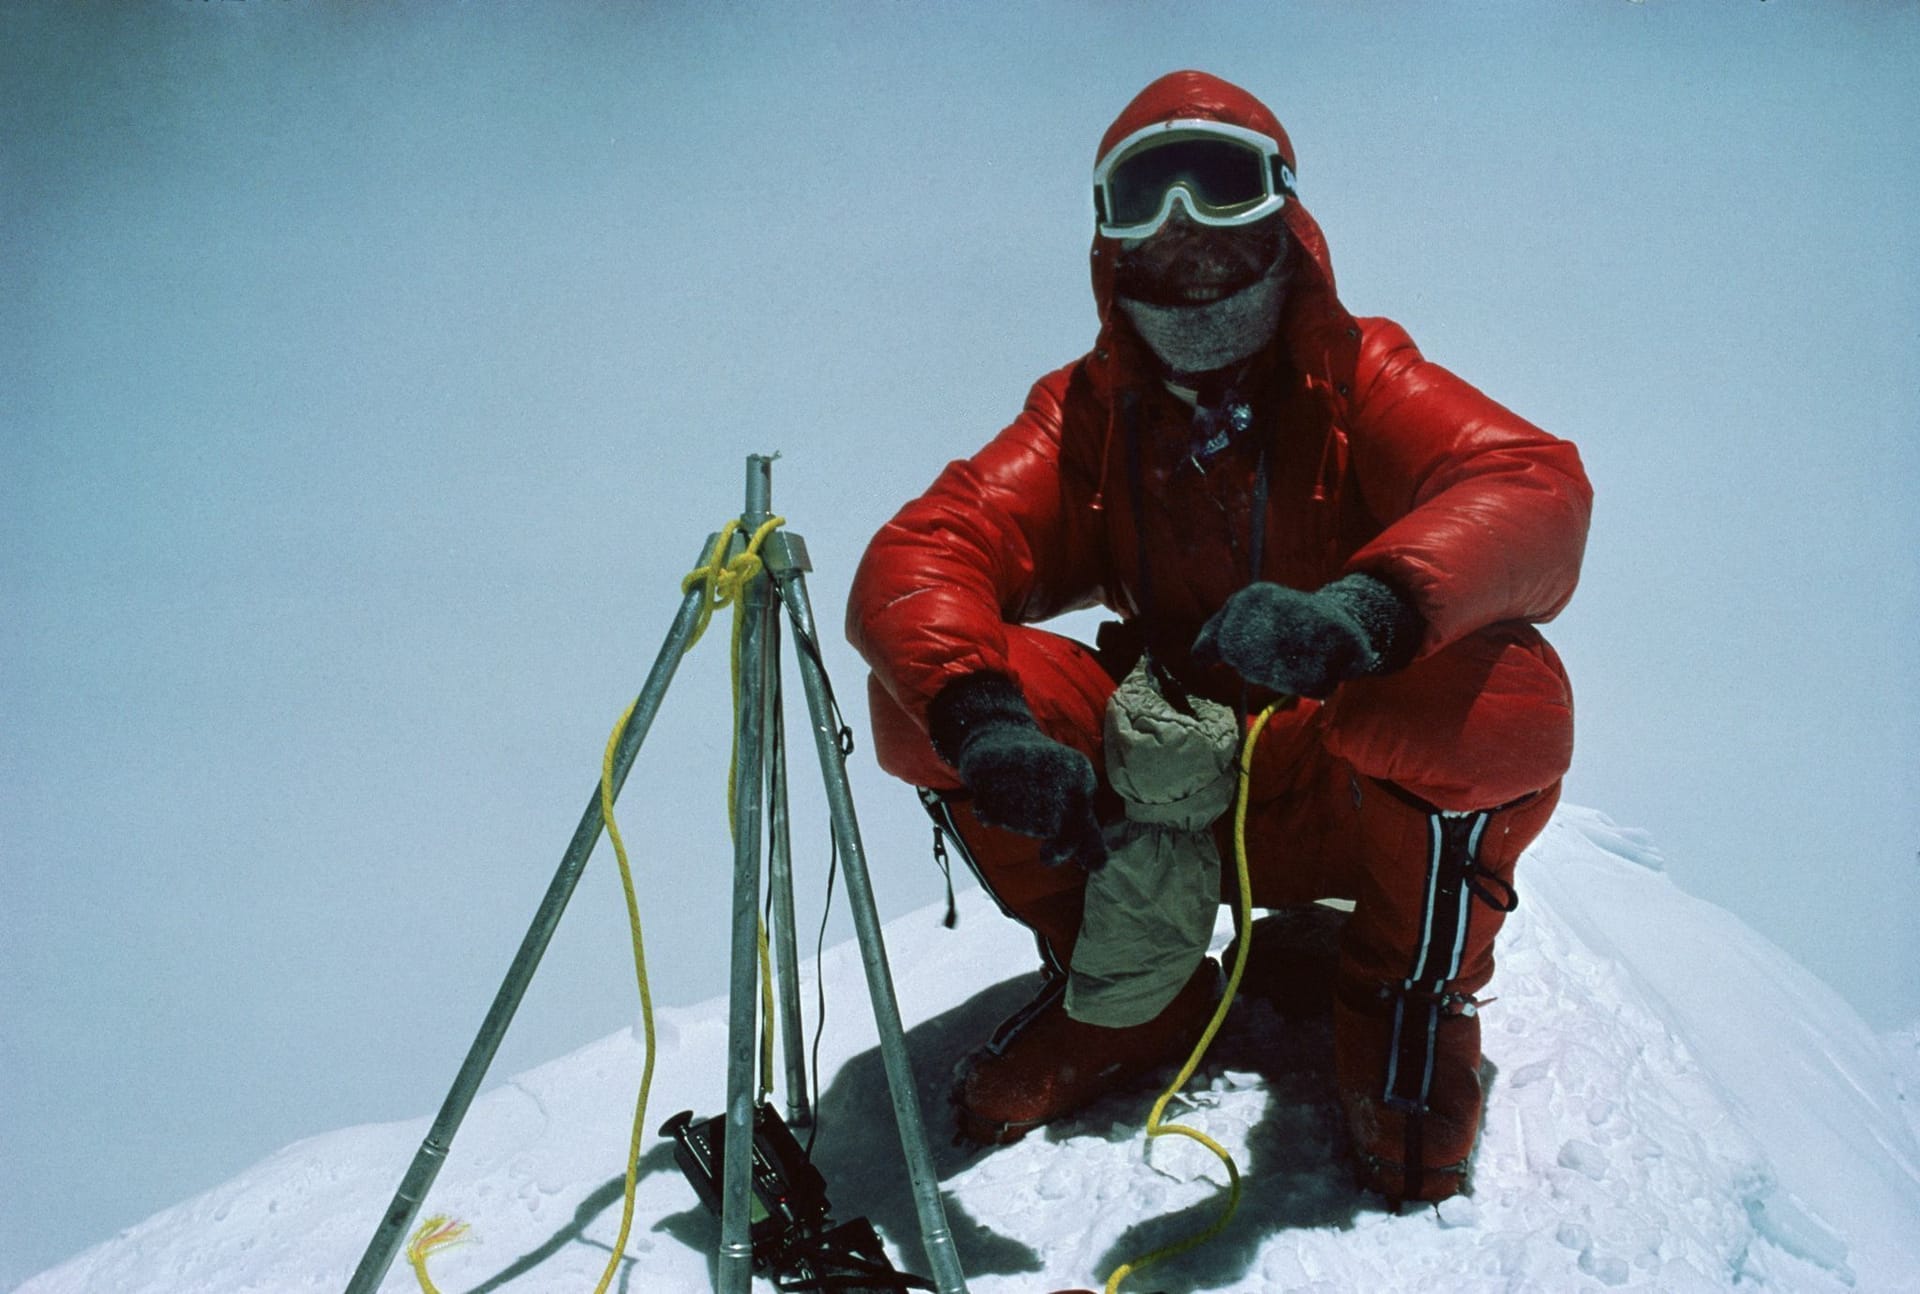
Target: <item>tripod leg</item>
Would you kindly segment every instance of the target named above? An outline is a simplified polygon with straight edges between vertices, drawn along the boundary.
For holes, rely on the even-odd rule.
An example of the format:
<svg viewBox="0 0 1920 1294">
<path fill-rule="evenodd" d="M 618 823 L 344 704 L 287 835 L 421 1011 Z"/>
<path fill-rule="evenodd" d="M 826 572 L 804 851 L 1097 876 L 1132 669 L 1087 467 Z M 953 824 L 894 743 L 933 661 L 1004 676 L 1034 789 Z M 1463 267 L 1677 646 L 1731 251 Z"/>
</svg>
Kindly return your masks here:
<svg viewBox="0 0 1920 1294">
<path fill-rule="evenodd" d="M 753 579 L 742 594 L 735 745 L 738 757 L 733 784 L 734 867 L 725 1139 L 722 1154 L 722 1205 L 718 1271 L 721 1294 L 749 1294 L 752 1277 L 751 1213 L 755 1099 L 755 1029 L 759 965 L 759 858 L 762 835 L 763 745 L 766 624 L 769 619 L 769 582 L 764 574 Z"/>
<path fill-rule="evenodd" d="M 346 1287 L 346 1294 L 373 1294 L 388 1270 L 448 1154 L 451 1142 L 482 1082 L 604 827 L 597 786 L 502 984 L 440 1110 Z M 699 622 L 704 589 L 688 593 L 648 676 L 615 754 L 612 788 L 617 796 Z"/>
<path fill-rule="evenodd" d="M 772 917 L 770 934 L 776 966 L 780 1032 L 784 1049 L 787 1120 L 791 1127 L 803 1127 L 811 1122 L 801 1011 L 795 928 L 795 915 L 780 660 L 780 623 L 777 613 L 770 613 L 767 621 L 766 674 L 768 777 L 772 838 L 770 874 Z"/>
<path fill-rule="evenodd" d="M 907 1162 L 925 1248 L 940 1294 L 964 1294 L 966 1286 L 945 1212 L 917 1098 L 899 1012 L 869 878 L 823 668 L 810 651 L 797 652 L 832 818 L 838 838 L 849 904 L 861 948 L 881 1051 L 903 1152 Z M 797 570 L 785 577 L 780 588 L 800 636 L 815 640 L 813 616 L 802 575 Z"/>
</svg>

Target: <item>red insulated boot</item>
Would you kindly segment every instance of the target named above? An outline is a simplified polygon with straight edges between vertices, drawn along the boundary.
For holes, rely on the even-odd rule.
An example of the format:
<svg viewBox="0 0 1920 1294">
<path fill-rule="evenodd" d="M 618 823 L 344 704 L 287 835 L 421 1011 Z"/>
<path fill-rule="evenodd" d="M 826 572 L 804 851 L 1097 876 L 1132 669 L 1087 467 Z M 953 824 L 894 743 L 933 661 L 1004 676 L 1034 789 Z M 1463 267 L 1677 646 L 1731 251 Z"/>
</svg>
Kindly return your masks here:
<svg viewBox="0 0 1920 1294">
<path fill-rule="evenodd" d="M 999 1028 L 990 1042 L 963 1061 L 954 1095 L 960 1136 L 986 1145 L 1016 1142 L 1034 1128 L 1068 1116 L 1128 1082 L 1163 1065 L 1182 1060 L 1205 1029 L 1219 1000 L 1219 968 L 1212 958 L 1204 958 L 1174 1000 L 1154 1020 L 1127 1028 L 1108 1028 L 1073 1020 L 1064 1009 L 1066 976 L 1050 975 L 1036 998 Z"/>
<path fill-rule="evenodd" d="M 1480 1028 L 1473 1000 L 1456 996 L 1359 990 L 1359 986 L 1343 985 L 1334 1002 L 1336 1082 L 1347 1119 L 1360 1185 L 1394 1201 L 1441 1201 L 1465 1189 L 1482 1116 Z"/>
<path fill-rule="evenodd" d="M 1464 1190 L 1482 1116 L 1481 1034 L 1476 997 L 1493 975 L 1495 938 L 1518 899 L 1513 884 L 1516 857 L 1544 824 L 1557 796 L 1557 787 L 1506 806 L 1467 813 L 1446 813 L 1389 793 L 1367 799 L 1364 868 L 1357 878 L 1356 910 L 1342 933 L 1333 1012 L 1336 1077 L 1362 1185 L 1396 1201 L 1439 1201 Z"/>
</svg>

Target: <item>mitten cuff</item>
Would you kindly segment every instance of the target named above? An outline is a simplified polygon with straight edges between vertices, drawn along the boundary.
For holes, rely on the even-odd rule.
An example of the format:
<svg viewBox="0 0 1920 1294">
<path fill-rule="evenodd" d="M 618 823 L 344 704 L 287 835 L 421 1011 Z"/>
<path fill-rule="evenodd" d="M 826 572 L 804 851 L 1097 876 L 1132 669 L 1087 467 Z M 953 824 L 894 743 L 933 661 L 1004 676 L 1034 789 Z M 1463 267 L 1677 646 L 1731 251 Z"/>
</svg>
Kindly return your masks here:
<svg viewBox="0 0 1920 1294">
<path fill-rule="evenodd" d="M 958 767 L 960 758 L 971 738 L 983 729 L 1010 724 L 1039 730 L 1019 686 L 1007 675 L 994 671 L 979 671 L 956 678 L 941 689 L 928 707 L 928 731 L 935 753 L 950 766 Z"/>
<path fill-rule="evenodd" d="M 1425 636 L 1426 622 L 1412 600 L 1376 576 L 1363 572 L 1354 572 L 1320 590 L 1356 620 L 1365 632 L 1374 659 L 1364 672 L 1372 676 L 1395 672 L 1412 662 Z"/>
</svg>

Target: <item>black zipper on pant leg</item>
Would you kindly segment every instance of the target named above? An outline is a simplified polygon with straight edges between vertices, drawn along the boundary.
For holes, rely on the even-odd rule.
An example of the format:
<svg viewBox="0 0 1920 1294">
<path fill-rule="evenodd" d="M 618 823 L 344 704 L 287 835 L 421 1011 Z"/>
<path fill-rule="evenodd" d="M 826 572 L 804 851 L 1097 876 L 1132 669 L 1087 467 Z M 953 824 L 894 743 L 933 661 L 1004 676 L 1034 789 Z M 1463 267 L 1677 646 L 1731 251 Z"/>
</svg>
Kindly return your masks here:
<svg viewBox="0 0 1920 1294">
<path fill-rule="evenodd" d="M 937 843 L 943 834 L 980 885 L 1004 915 L 1030 930 L 1034 935 L 1043 964 L 1050 976 L 1056 976 L 1064 980 L 1067 970 L 1050 943 L 1036 930 L 1018 916 L 992 885 L 955 824 L 950 807 L 942 796 L 927 788 L 916 788 L 923 804 L 934 823 Z"/>
<path fill-rule="evenodd" d="M 933 856 L 936 864 L 942 872 L 945 885 L 946 911 L 941 924 L 948 929 L 957 927 L 957 909 L 951 874 L 951 861 L 946 849 L 944 833 L 937 822 L 933 828 Z"/>
</svg>

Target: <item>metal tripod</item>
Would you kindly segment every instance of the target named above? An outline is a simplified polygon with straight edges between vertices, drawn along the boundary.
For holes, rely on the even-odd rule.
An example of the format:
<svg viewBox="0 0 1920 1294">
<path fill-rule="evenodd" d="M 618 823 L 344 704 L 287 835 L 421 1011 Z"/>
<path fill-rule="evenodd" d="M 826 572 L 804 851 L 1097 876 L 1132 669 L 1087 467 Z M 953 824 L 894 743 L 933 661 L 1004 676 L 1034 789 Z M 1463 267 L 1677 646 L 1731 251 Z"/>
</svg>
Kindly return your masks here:
<svg viewBox="0 0 1920 1294">
<path fill-rule="evenodd" d="M 789 1114 L 794 1122 L 807 1122 L 805 1065 L 800 1028 L 779 660 L 779 606 L 784 606 L 805 649 L 817 640 L 803 574 L 811 567 L 800 536 L 777 529 L 763 545 L 764 572 L 750 581 L 742 595 L 737 716 L 729 1031 L 718 1280 L 722 1294 L 748 1294 L 752 1276 L 750 1227 L 760 893 L 759 870 L 763 818 L 770 817 L 772 909 Z M 946 1217 L 912 1079 L 906 1045 L 846 773 L 837 720 L 823 665 L 813 649 L 797 654 L 849 902 L 862 955 L 886 1075 L 932 1276 L 942 1294 L 964 1294 L 966 1286 Z M 596 790 L 455 1081 L 347 1286 L 346 1294 L 375 1294 L 441 1167 L 604 826 Z M 704 588 L 688 591 L 615 750 L 612 787 L 618 793 L 701 619 Z M 770 518 L 771 457 L 748 456 L 742 530 L 749 535 Z"/>
</svg>

